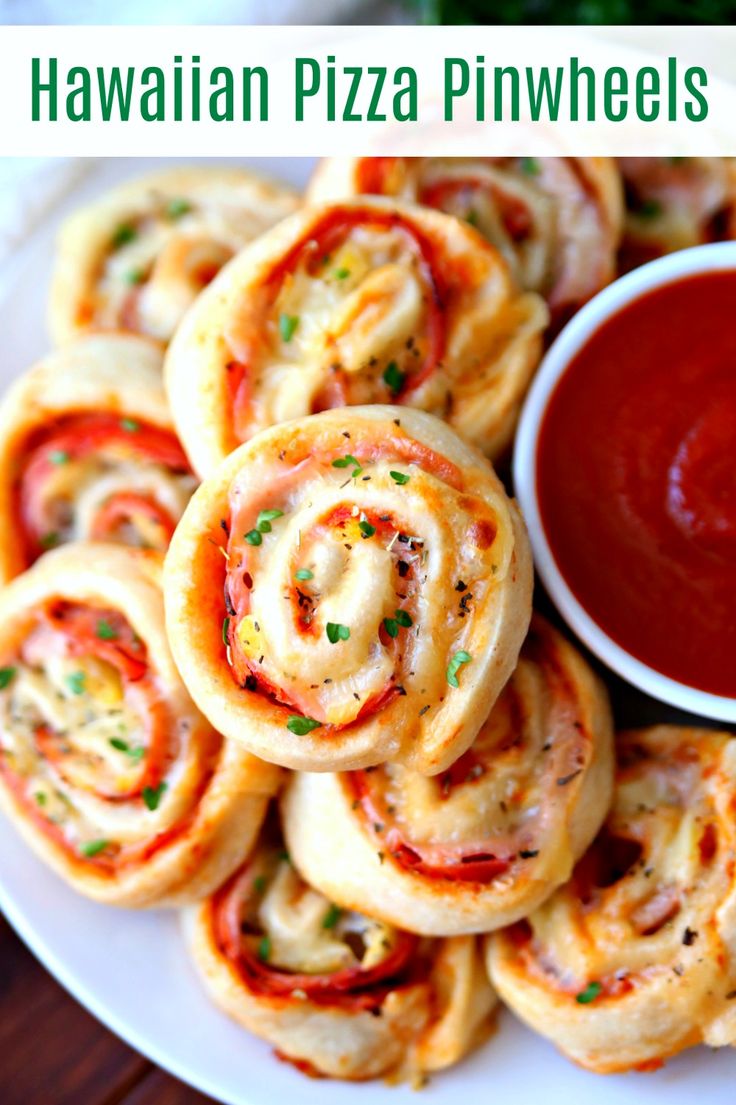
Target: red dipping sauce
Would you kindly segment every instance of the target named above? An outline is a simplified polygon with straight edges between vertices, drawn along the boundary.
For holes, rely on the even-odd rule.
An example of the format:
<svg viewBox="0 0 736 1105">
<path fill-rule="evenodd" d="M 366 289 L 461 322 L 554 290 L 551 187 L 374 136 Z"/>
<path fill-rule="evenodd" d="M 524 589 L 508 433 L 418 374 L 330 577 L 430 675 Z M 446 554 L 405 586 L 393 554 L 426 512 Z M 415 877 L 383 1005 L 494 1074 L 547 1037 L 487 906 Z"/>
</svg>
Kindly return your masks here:
<svg viewBox="0 0 736 1105">
<path fill-rule="evenodd" d="M 577 600 L 606 633 L 627 652 L 672 679 L 713 694 L 736 697 L 736 271 L 723 271 L 687 276 L 642 295 L 599 326 L 564 371 L 549 401 L 539 434 L 536 479 L 541 519 L 557 566 Z"/>
</svg>

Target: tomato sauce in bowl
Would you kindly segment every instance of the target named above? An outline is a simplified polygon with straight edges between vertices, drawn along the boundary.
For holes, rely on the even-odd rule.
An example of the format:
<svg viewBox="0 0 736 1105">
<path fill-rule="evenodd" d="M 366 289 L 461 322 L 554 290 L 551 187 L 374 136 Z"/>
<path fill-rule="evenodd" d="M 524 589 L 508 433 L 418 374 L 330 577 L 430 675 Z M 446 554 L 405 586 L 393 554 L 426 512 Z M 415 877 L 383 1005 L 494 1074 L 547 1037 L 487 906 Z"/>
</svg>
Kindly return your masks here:
<svg viewBox="0 0 736 1105">
<path fill-rule="evenodd" d="M 563 613 L 592 648 L 615 669 L 646 690 L 675 704 L 732 720 L 736 719 L 736 702 L 720 712 L 690 698 L 664 693 L 667 680 L 723 700 L 736 699 L 736 268 L 697 267 L 667 281 L 639 279 L 640 295 L 612 294 L 613 310 L 598 311 L 597 326 L 584 326 L 567 344 L 566 354 L 533 402 L 537 409 L 531 447 L 529 424 L 520 431 L 527 438 L 514 462 L 522 508 L 533 502 L 528 518 L 542 576 Z M 576 604 L 619 651 L 615 659 L 580 627 L 570 610 Z M 635 677 L 642 665 L 653 670 L 655 683 Z M 621 661 L 622 652 L 637 661 L 630 671 Z"/>
</svg>

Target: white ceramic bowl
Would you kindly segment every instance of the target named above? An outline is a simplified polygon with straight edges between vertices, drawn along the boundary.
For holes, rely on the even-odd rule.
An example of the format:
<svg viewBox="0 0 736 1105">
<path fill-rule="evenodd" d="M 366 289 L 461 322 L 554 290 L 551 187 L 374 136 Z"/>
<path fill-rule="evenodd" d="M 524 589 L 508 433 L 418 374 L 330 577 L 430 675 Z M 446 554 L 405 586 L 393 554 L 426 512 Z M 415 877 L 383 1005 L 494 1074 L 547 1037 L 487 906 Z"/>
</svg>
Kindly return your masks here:
<svg viewBox="0 0 736 1105">
<path fill-rule="evenodd" d="M 525 403 L 517 433 L 513 463 L 515 489 L 529 530 L 537 570 L 555 605 L 574 632 L 606 665 L 629 682 L 657 699 L 691 712 L 727 722 L 736 722 L 736 699 L 705 692 L 669 678 L 633 656 L 608 636 L 575 597 L 559 569 L 543 528 L 537 496 L 536 466 L 539 431 L 550 398 L 558 381 L 576 354 L 599 327 L 628 304 L 653 289 L 697 273 L 736 270 L 736 242 L 725 242 L 683 250 L 646 264 L 609 285 L 582 308 L 559 335 L 544 358 Z"/>
</svg>

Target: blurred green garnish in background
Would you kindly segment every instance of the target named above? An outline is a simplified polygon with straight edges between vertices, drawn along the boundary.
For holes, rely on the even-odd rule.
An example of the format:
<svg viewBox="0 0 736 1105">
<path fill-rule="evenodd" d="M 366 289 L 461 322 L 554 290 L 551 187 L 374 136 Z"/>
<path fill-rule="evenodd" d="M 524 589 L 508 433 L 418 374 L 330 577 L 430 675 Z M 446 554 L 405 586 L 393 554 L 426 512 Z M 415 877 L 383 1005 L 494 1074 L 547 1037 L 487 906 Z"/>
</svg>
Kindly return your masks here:
<svg viewBox="0 0 736 1105">
<path fill-rule="evenodd" d="M 406 0 L 409 7 L 418 12 L 422 22 L 433 24 L 723 24 L 733 22 L 736 17 L 736 3 L 731 0 Z"/>
</svg>

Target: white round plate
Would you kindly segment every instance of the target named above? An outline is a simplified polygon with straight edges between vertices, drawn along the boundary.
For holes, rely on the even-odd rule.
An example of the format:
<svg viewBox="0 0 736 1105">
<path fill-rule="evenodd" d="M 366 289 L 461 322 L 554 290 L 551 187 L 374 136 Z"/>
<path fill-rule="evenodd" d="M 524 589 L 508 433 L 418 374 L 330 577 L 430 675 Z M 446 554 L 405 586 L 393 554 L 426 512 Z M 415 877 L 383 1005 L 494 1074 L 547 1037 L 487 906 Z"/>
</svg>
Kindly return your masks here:
<svg viewBox="0 0 736 1105">
<path fill-rule="evenodd" d="M 35 859 L 7 822 L 0 825 L 0 906 L 13 926 L 50 971 L 80 1001 L 117 1034 L 162 1067 L 226 1105 L 351 1105 L 400 1105 L 419 1100 L 408 1087 L 390 1088 L 381 1083 L 357 1084 L 310 1080 L 275 1058 L 267 1046 L 230 1022 L 205 998 L 183 946 L 174 912 L 137 913 L 101 907 L 78 896 Z M 609 1105 L 690 1105 L 699 1098 L 711 1105 L 732 1105 L 736 1080 L 736 1053 L 728 1049 L 709 1054 L 703 1047 L 684 1054 L 656 1073 L 599 1077 L 581 1071 L 558 1056 L 554 1049 L 504 1012 L 492 1040 L 453 1071 L 434 1077 L 420 1099 L 434 1105 L 457 1105 L 458 1101 L 512 1101 L 520 1104 L 568 1105 L 573 1101 Z M 154 161 L 116 159 L 92 164 L 73 195 L 13 259 L 11 277 L 0 285 L 0 329 L 3 335 L 0 381 L 3 387 L 46 349 L 45 304 L 55 231 L 61 214 L 119 180 L 157 167 Z M 302 185 L 312 165 L 306 160 L 265 159 L 253 165 Z"/>
</svg>

